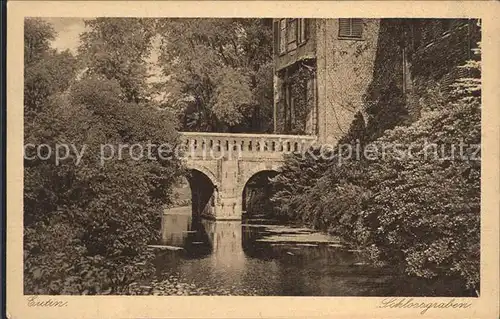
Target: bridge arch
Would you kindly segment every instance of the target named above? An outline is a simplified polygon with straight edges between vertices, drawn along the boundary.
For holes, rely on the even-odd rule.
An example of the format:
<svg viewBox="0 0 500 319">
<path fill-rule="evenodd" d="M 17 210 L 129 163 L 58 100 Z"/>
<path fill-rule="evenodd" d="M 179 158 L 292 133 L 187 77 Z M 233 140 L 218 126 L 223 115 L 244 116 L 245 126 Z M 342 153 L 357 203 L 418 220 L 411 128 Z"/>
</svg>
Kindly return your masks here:
<svg viewBox="0 0 500 319">
<path fill-rule="evenodd" d="M 277 170 L 268 168 L 267 169 L 258 171 L 248 178 L 242 189 L 240 194 L 241 198 L 241 212 L 247 217 L 253 216 L 255 214 L 262 214 L 266 215 L 270 213 L 272 205 L 270 199 L 273 192 L 272 189 L 272 185 L 269 181 L 269 178 L 273 178 L 278 174 Z"/>
<path fill-rule="evenodd" d="M 268 171 L 275 172 L 277 173 L 280 167 L 281 167 L 281 163 L 271 162 L 272 163 L 266 162 L 262 162 L 252 168 L 248 170 L 243 173 L 238 184 L 237 190 L 237 194 L 238 194 L 242 195 L 246 185 L 251 178 L 259 173 Z"/>
<path fill-rule="evenodd" d="M 186 168 L 189 170 L 194 170 L 198 171 L 202 173 L 207 177 L 208 177 L 214 186 L 218 187 L 219 182 L 216 176 L 212 171 L 212 170 L 205 166 L 195 161 L 188 161 L 186 164 Z"/>
<path fill-rule="evenodd" d="M 218 180 L 212 169 L 201 163 L 194 161 L 187 161 L 185 166 L 188 171 L 187 178 L 191 192 L 191 205 L 193 218 L 198 218 L 202 216 L 215 216 L 215 207 L 218 200 L 217 191 L 219 184 Z"/>
</svg>

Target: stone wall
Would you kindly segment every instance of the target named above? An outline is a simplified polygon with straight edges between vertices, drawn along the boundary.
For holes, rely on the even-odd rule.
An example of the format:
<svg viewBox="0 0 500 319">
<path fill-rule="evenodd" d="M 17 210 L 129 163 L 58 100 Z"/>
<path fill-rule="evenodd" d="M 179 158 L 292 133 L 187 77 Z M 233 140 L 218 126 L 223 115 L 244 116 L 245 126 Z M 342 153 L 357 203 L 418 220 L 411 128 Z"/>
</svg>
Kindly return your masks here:
<svg viewBox="0 0 500 319">
<path fill-rule="evenodd" d="M 377 47 L 379 26 L 379 19 L 363 19 L 363 33 L 361 39 L 352 39 L 338 38 L 339 19 L 322 19 L 317 21 L 316 31 L 317 77 L 318 131 L 319 141 L 334 144 L 347 133 L 356 113 L 363 108 L 363 98 L 372 79 L 374 65 Z"/>
</svg>

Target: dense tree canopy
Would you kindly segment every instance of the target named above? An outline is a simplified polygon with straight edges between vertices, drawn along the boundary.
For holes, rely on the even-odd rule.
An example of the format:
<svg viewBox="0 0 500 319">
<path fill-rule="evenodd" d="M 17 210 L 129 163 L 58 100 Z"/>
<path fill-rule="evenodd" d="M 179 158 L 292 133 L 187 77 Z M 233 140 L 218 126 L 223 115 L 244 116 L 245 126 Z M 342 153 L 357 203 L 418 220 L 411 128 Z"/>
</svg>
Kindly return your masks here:
<svg viewBox="0 0 500 319">
<path fill-rule="evenodd" d="M 29 65 L 35 62 L 40 60 L 41 56 L 45 54 L 49 51 L 50 47 L 50 42 L 55 39 L 56 34 L 54 29 L 52 25 L 41 19 L 34 18 L 32 19 L 26 19 L 24 26 L 24 61 L 25 65 Z"/>
<path fill-rule="evenodd" d="M 80 58 L 86 62 L 86 74 L 91 75 L 97 74 L 106 78 L 116 80 L 119 84 L 127 101 L 137 103 L 148 98 L 150 94 L 147 90 L 146 82 L 148 75 L 148 61 L 152 48 L 152 40 L 155 34 L 155 26 L 156 20 L 139 18 L 98 18 L 85 21 L 86 30 L 81 36 L 81 44 L 79 48 Z"/>
<path fill-rule="evenodd" d="M 81 67 L 91 71 L 81 76 L 74 58 L 69 52 L 55 52 L 46 45 L 55 35 L 48 25 L 38 20 L 27 19 L 26 37 L 37 45 L 28 45 L 28 49 L 36 48 L 25 68 L 25 144 L 34 146 L 26 149 L 25 170 L 24 209 L 25 293 L 65 294 L 126 293 L 128 284 L 149 273 L 151 264 L 143 262 L 151 257 L 146 245 L 157 240 L 162 207 L 170 202 L 172 184 L 183 171 L 177 159 L 165 160 L 158 157 L 138 159 L 137 154 L 126 151 L 102 163 L 102 145 L 115 148 L 119 145 L 177 143 L 174 118 L 167 112 L 158 109 L 144 99 L 141 92 L 146 92 L 145 82 L 137 81 L 136 74 L 126 73 L 134 69 L 136 50 L 120 59 L 118 66 L 113 63 L 124 47 L 133 47 L 143 36 L 127 38 L 124 34 L 135 28 L 135 23 L 124 29 L 121 39 L 126 42 L 116 46 L 110 44 L 103 51 L 115 58 L 103 58 L 91 53 Z M 66 145 L 72 154 L 56 163 L 56 145 Z M 101 40 L 87 34 L 82 37 L 82 48 L 94 48 Z M 50 155 L 45 148 L 42 158 L 36 156 L 35 146 L 48 145 L 53 150 Z M 108 27 L 107 21 L 92 23 L 90 34 L 95 30 Z M 124 68 L 110 71 L 108 67 Z"/>
<path fill-rule="evenodd" d="M 272 72 L 272 30 L 270 22 L 264 19 L 171 19 L 162 21 L 160 28 L 162 37 L 161 53 L 159 62 L 164 74 L 169 79 L 161 87 L 168 92 L 167 104 L 179 112 L 185 129 L 200 131 L 265 131 L 271 128 L 273 97 Z"/>
</svg>

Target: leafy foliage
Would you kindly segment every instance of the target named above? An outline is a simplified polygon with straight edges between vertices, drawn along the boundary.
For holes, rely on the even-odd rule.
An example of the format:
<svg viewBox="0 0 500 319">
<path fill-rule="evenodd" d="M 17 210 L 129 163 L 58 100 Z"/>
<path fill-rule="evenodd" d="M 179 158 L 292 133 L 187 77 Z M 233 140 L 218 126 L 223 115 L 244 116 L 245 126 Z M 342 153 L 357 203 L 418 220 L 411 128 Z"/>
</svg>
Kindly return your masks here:
<svg viewBox="0 0 500 319">
<path fill-rule="evenodd" d="M 39 61 L 42 55 L 46 54 L 49 50 L 50 46 L 50 41 L 55 40 L 56 33 L 53 27 L 48 23 L 41 19 L 37 18 L 27 18 L 24 22 L 24 50 L 25 52 L 24 57 L 24 61 L 25 65 L 29 65 L 36 61 Z"/>
<path fill-rule="evenodd" d="M 380 139 L 374 142 L 380 145 L 391 146 L 395 144 L 414 145 L 413 150 L 417 160 L 399 160 L 397 154 L 387 153 L 385 161 L 372 163 L 367 171 L 371 180 L 376 181 L 371 188 L 375 194 L 366 213 L 377 216 L 377 229 L 374 235 L 374 242 L 383 259 L 388 260 L 396 257 L 398 262 L 403 263 L 408 273 L 424 277 L 432 277 L 443 274 L 461 276 L 470 288 L 478 288 L 479 281 L 480 187 L 480 160 L 473 158 L 476 147 L 480 145 L 480 101 L 480 83 L 478 78 L 461 79 L 457 84 L 454 97 L 436 110 L 424 111 L 422 118 L 408 127 L 399 127 L 387 133 Z M 424 146 L 427 140 L 440 146 L 439 157 L 429 155 L 430 148 Z M 467 144 L 461 152 L 459 148 L 461 143 Z M 373 230 L 376 224 L 370 224 Z M 393 254 L 394 250 L 402 254 Z M 477 61 L 472 65 L 479 66 Z"/>
<path fill-rule="evenodd" d="M 282 218 L 287 217 L 293 219 L 298 219 L 305 210 L 304 205 L 308 204 L 303 200 L 308 198 L 310 190 L 314 187 L 317 180 L 321 177 L 331 164 L 328 151 L 324 152 L 319 148 L 312 148 L 303 154 L 293 153 L 286 157 L 286 164 L 279 169 L 279 174 L 270 181 L 272 181 L 275 193 L 272 200 L 275 204 L 278 215 Z M 308 219 L 304 216 L 302 216 L 304 221 Z"/>
<path fill-rule="evenodd" d="M 153 19 L 135 18 L 99 18 L 85 21 L 87 29 L 81 36 L 81 44 L 79 48 L 80 57 L 87 61 L 86 75 L 103 75 L 106 79 L 113 79 L 117 81 L 122 89 L 126 100 L 130 102 L 139 102 L 149 98 L 149 93 L 146 81 L 148 76 L 148 59 L 151 53 L 153 37 L 156 33 L 155 26 L 157 22 Z"/>
<path fill-rule="evenodd" d="M 168 19 L 158 28 L 163 37 L 159 62 L 164 74 L 169 79 L 160 87 L 168 92 L 167 100 L 173 107 L 181 109 L 180 116 L 185 129 L 197 131 L 265 131 L 271 128 L 273 98 L 272 85 L 272 30 L 270 22 L 265 19 L 202 19 Z"/>
<path fill-rule="evenodd" d="M 431 89 L 422 101 L 421 118 L 408 125 L 398 126 L 386 131 L 376 140 L 363 142 L 364 146 L 374 150 L 369 158 L 364 157 L 359 160 L 339 160 L 338 152 L 325 161 L 317 161 L 312 155 L 290 158 L 280 173 L 273 181 L 276 192 L 273 199 L 280 209 L 280 214 L 341 236 L 351 245 L 362 249 L 373 262 L 380 265 L 389 264 L 397 267 L 409 274 L 427 278 L 444 277 L 459 277 L 468 289 L 479 290 L 480 216 L 480 161 L 475 152 L 481 141 L 481 100 L 480 57 L 462 66 L 470 70 L 470 76 L 459 80 L 452 86 L 454 90 L 452 96 L 444 97 Z M 359 129 L 353 129 L 342 142 L 350 143 L 359 136 Z M 411 145 L 412 157 L 404 156 Z M 425 105 L 429 100 L 436 104 Z"/>
<path fill-rule="evenodd" d="M 25 160 L 25 185 L 24 204 L 25 292 L 40 294 L 92 294 L 127 293 L 129 284 L 153 272 L 150 260 L 152 256 L 146 245 L 157 239 L 162 207 L 170 202 L 172 184 L 182 172 L 182 167 L 175 159 L 167 161 L 157 157 L 136 159 L 137 155 L 126 150 L 104 163 L 100 162 L 101 146 L 108 144 L 117 149 L 118 145 L 177 143 L 174 120 L 170 114 L 144 102 L 138 103 L 125 92 L 123 82 L 114 78 L 109 79 L 97 72 L 79 79 L 76 75 L 77 71 L 71 63 L 74 59 L 68 52 L 58 53 L 47 50 L 26 66 L 25 89 L 26 94 L 25 109 L 32 115 L 25 117 L 25 144 L 48 144 L 54 151 L 59 143 L 72 145 L 83 155 L 78 163 L 76 152 L 56 165 L 54 152 L 45 160 L 36 157 L 32 160 Z M 89 69 L 101 70 L 89 60 Z M 33 32 L 36 36 L 40 31 L 27 28 L 25 32 Z M 134 47 L 135 36 L 130 43 L 124 45 Z M 33 149 L 29 149 L 27 156 L 33 156 Z M 157 150 L 153 145 L 152 154 Z"/>
</svg>

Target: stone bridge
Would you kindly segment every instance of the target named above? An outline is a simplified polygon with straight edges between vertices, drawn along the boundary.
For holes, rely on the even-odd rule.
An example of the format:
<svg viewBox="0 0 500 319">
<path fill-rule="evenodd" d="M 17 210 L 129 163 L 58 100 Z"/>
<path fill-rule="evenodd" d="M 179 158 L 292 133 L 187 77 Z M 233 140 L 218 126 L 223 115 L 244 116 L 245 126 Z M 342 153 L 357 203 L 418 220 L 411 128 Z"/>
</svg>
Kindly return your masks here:
<svg viewBox="0 0 500 319">
<path fill-rule="evenodd" d="M 181 138 L 185 152 L 185 165 L 190 171 L 189 181 L 192 195 L 193 216 L 201 216 L 219 220 L 241 220 L 243 209 L 243 193 L 246 185 L 251 177 L 262 172 L 270 172 L 275 171 L 283 164 L 285 153 L 299 152 L 315 142 L 316 136 L 262 134 L 243 134 L 192 132 L 181 132 Z"/>
</svg>

